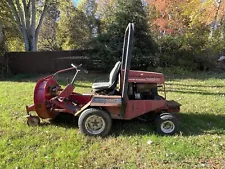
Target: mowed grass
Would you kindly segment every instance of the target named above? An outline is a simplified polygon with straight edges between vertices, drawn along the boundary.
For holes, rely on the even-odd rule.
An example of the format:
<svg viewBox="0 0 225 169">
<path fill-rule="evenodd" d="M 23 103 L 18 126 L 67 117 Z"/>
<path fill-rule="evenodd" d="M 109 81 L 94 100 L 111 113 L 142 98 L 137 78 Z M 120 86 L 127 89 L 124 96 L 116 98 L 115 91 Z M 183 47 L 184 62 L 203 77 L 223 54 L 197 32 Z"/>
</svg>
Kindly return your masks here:
<svg viewBox="0 0 225 169">
<path fill-rule="evenodd" d="M 68 117 L 64 115 L 54 121 L 42 120 L 40 127 L 29 127 L 26 125 L 25 110 L 26 105 L 32 104 L 33 100 L 33 90 L 37 81 L 40 76 L 17 76 L 0 82 L 0 168 L 27 168 L 31 169 L 42 168 L 89 168 L 151 168 L 225 168 L 225 79 L 224 81 L 225 73 L 190 73 L 186 75 L 167 75 L 166 88 L 167 86 L 167 99 L 175 100 L 182 104 L 181 112 L 178 116 L 180 128 L 176 136 L 160 136 L 156 134 L 152 125 L 138 120 L 126 121 L 113 121 L 112 131 L 108 137 L 104 138 L 99 138 L 87 137 L 81 134 L 77 126 L 77 118 Z M 75 91 L 83 93 L 90 93 L 92 82 L 101 80 L 102 75 L 90 74 L 80 74 Z M 64 77 L 60 82 L 66 81 Z"/>
</svg>

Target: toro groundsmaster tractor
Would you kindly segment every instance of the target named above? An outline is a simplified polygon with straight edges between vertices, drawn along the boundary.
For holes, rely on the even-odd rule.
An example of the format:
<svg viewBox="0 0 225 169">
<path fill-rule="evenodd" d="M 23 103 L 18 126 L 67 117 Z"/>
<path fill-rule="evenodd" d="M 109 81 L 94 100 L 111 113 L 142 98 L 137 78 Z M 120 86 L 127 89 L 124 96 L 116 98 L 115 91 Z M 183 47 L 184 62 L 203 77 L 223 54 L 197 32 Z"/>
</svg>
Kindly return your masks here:
<svg viewBox="0 0 225 169">
<path fill-rule="evenodd" d="M 51 75 L 41 79 L 37 83 L 34 90 L 34 105 L 26 106 L 27 114 L 27 124 L 31 126 L 38 125 L 40 122 L 40 118 L 45 119 L 47 118 L 52 119 L 61 113 L 69 113 L 79 117 L 78 124 L 80 130 L 83 134 L 93 136 L 106 136 L 110 132 L 112 124 L 112 119 L 130 120 L 142 116 L 151 117 L 155 124 L 156 130 L 159 134 L 168 135 L 174 134 L 177 130 L 178 124 L 177 125 L 176 113 L 180 111 L 180 104 L 174 101 L 169 101 L 158 94 L 158 88 L 162 86 L 165 95 L 164 75 L 160 73 L 150 72 L 144 71 L 130 70 L 132 47 L 134 32 L 134 23 L 129 23 L 125 32 L 122 56 L 122 61 L 118 61 L 110 73 L 108 82 L 94 83 L 92 87 L 93 94 L 82 94 L 74 92 L 75 86 L 76 75 L 81 71 L 87 73 L 88 71 L 81 67 L 83 65 L 76 66 L 71 63 L 72 67 L 67 69 L 61 70 Z M 61 88 L 55 78 L 56 74 L 70 70 L 75 70 L 75 74 L 72 80 L 65 88 Z M 38 116 L 34 116 L 29 113 L 34 110 Z"/>
</svg>

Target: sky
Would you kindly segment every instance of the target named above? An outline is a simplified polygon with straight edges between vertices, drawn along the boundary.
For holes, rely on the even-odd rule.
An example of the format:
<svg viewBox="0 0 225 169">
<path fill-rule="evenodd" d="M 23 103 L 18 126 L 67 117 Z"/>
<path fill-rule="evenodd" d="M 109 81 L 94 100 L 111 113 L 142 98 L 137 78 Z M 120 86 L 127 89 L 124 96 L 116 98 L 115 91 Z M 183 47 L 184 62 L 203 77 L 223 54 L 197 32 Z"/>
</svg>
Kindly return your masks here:
<svg viewBox="0 0 225 169">
<path fill-rule="evenodd" d="M 74 3 L 77 4 L 79 0 L 73 0 Z"/>
</svg>

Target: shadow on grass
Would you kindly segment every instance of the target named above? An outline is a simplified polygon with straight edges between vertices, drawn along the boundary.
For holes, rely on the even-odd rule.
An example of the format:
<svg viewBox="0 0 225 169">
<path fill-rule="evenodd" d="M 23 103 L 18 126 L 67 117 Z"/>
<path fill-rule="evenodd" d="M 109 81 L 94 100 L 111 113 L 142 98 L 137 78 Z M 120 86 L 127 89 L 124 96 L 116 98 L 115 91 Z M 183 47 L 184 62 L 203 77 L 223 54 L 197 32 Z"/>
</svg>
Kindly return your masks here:
<svg viewBox="0 0 225 169">
<path fill-rule="evenodd" d="M 166 73 L 166 72 L 164 73 L 166 77 L 167 81 L 170 80 L 175 81 L 173 80 L 180 79 L 193 79 L 200 80 L 217 79 L 224 79 L 225 73 L 223 72 L 215 72 L 211 71 L 207 72 L 202 72 L 198 71 L 196 72 L 190 72 L 182 74 L 176 74 Z"/>
<path fill-rule="evenodd" d="M 71 114 L 67 113 L 60 113 L 58 116 L 50 121 L 52 123 L 49 123 L 57 126 L 59 126 L 69 128 L 78 128 L 78 117 L 75 116 Z"/>
<path fill-rule="evenodd" d="M 206 114 L 202 113 L 181 113 L 177 115 L 178 119 L 179 128 L 178 133 L 178 135 L 187 136 L 191 136 L 207 134 L 219 134 L 217 135 L 225 134 L 225 126 L 224 122 L 225 118 L 225 115 Z M 154 125 L 152 123 L 139 120 L 140 119 L 134 119 L 129 121 L 121 120 L 113 120 L 112 128 L 111 131 L 110 135 L 112 135 L 116 137 L 123 135 L 123 136 L 146 135 L 157 134 L 154 129 Z M 67 128 L 78 128 L 78 117 L 74 117 L 73 115 L 69 114 L 62 113 L 58 117 L 53 120 L 52 120 L 50 124 Z"/>
<path fill-rule="evenodd" d="M 192 91 L 188 90 L 190 91 L 184 91 L 187 89 L 183 90 L 171 89 L 167 89 L 169 90 L 166 90 L 166 92 L 176 93 L 185 94 L 191 94 L 206 95 L 217 96 L 221 96 L 225 95 L 225 93 L 223 92 L 215 92 L 217 93 L 213 92 L 215 93 L 211 92 L 207 92 L 203 90 Z"/>
<path fill-rule="evenodd" d="M 150 123 L 150 126 L 148 123 L 141 121 L 137 119 L 133 119 L 133 120 L 126 121 L 122 120 L 113 120 L 111 134 L 115 136 L 124 135 L 137 135 L 143 134 L 141 135 L 152 133 L 154 133 L 153 127 Z M 67 128 L 78 128 L 78 118 L 80 118 L 72 115 L 73 114 L 66 113 L 62 113 L 55 118 L 56 119 L 50 120 L 50 123 L 42 123 L 42 125 L 54 125 Z M 136 127 L 134 129 L 134 126 L 138 126 Z"/>
<path fill-rule="evenodd" d="M 196 85 L 198 84 L 194 85 L 188 84 L 189 85 L 177 83 L 166 83 L 166 86 L 177 86 L 186 87 L 190 87 L 205 88 L 207 87 L 212 88 L 224 88 L 225 86 L 224 84 L 224 86 L 220 85 L 209 85 L 211 86 L 207 85 Z"/>
<path fill-rule="evenodd" d="M 180 113 L 177 115 L 179 127 L 178 134 L 178 135 L 187 136 L 199 135 L 208 134 L 225 134 L 225 126 L 224 122 L 225 118 L 225 115 L 206 114 L 202 113 Z M 116 121 L 116 122 L 113 126 L 112 130 L 113 134 L 118 135 L 126 135 L 130 136 L 135 135 L 156 134 L 157 134 L 154 129 L 154 124 L 148 122 L 144 122 L 136 119 L 129 121 Z"/>
<path fill-rule="evenodd" d="M 196 135 L 209 134 L 225 134 L 225 123 L 224 125 L 225 115 L 223 114 L 207 114 L 196 112 L 197 113 L 193 113 L 189 112 L 191 113 L 180 113 L 178 116 L 180 128 L 180 133 L 181 131 L 184 136 Z"/>
</svg>

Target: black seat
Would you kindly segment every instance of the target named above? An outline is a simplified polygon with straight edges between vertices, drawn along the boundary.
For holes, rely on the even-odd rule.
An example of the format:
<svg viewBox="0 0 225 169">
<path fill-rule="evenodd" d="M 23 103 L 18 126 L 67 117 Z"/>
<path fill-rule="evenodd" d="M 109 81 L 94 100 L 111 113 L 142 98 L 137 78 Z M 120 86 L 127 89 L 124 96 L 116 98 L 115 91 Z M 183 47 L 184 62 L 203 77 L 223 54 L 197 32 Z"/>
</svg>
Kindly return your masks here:
<svg viewBox="0 0 225 169">
<path fill-rule="evenodd" d="M 96 92 L 100 92 L 105 90 L 110 91 L 114 90 L 115 89 L 117 84 L 118 78 L 120 71 L 121 63 L 119 60 L 115 65 L 113 69 L 111 70 L 109 78 L 109 82 L 104 82 L 94 83 L 92 86 L 93 91 Z"/>
</svg>

